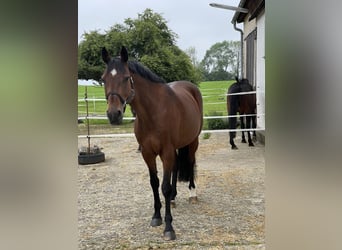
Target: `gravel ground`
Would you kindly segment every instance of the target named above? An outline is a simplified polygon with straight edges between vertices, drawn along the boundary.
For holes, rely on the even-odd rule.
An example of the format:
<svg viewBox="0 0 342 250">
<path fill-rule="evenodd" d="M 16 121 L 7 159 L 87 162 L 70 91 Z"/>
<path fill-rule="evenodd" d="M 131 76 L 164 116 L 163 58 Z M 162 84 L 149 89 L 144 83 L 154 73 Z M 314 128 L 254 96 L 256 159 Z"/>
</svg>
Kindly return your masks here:
<svg viewBox="0 0 342 250">
<path fill-rule="evenodd" d="M 228 144 L 228 133 L 212 133 L 209 139 L 204 139 L 201 135 L 199 148 L 197 152 L 197 189 L 198 201 L 195 205 L 188 202 L 189 191 L 186 183 L 178 183 L 178 194 L 176 200 L 176 208 L 172 208 L 173 224 L 177 239 L 171 242 L 164 241 L 162 237 L 164 225 L 154 228 L 149 226 L 153 211 L 153 197 L 147 168 L 140 153 L 135 152 L 138 146 L 134 137 L 91 139 L 91 145 L 98 145 L 106 155 L 106 162 L 92 165 L 78 165 L 78 177 L 79 195 L 78 199 L 79 213 L 79 249 L 265 249 L 265 208 L 264 185 L 265 171 L 264 146 L 257 142 L 254 148 L 240 143 L 240 136 L 235 141 L 240 150 L 231 150 Z M 79 147 L 88 145 L 86 139 L 79 139 Z M 162 180 L 162 165 L 158 157 L 159 176 Z M 163 197 L 160 190 L 161 199 L 163 204 Z M 163 205 L 162 214 L 165 214 Z"/>
</svg>

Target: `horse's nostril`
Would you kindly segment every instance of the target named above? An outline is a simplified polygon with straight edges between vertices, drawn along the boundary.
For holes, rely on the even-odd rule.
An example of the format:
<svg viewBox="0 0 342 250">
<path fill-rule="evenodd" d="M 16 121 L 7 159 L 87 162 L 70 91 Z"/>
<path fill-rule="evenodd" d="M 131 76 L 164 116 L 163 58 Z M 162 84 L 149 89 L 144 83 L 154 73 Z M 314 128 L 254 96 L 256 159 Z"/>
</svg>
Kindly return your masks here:
<svg viewBox="0 0 342 250">
<path fill-rule="evenodd" d="M 122 120 L 122 113 L 121 111 L 118 111 L 114 112 L 107 112 L 107 116 L 111 124 L 116 125 L 117 125 L 121 124 Z"/>
</svg>

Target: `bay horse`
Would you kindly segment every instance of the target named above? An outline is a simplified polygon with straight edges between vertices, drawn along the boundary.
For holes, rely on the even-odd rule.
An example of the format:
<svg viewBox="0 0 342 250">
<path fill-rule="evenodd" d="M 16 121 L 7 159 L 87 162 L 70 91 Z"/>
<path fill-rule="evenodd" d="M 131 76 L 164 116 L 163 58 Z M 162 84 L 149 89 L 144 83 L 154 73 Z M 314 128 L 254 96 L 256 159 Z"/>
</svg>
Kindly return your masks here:
<svg viewBox="0 0 342 250">
<path fill-rule="evenodd" d="M 229 124 L 229 129 L 236 129 L 237 117 L 236 119 L 237 112 L 239 112 L 239 115 L 247 115 L 246 117 L 240 116 L 241 129 L 244 129 L 256 128 L 256 93 L 249 94 L 233 95 L 228 94 L 237 94 L 243 92 L 248 92 L 253 91 L 253 87 L 249 83 L 248 79 L 243 79 L 239 80 L 236 76 L 236 82 L 231 85 L 228 90 L 227 103 L 228 116 L 232 115 L 236 117 L 230 117 L 228 118 Z M 234 142 L 234 139 L 236 135 L 236 132 L 230 131 L 229 133 L 231 148 L 234 149 L 238 149 Z M 249 146 L 254 146 L 251 136 L 249 131 L 247 131 L 248 139 Z M 244 130 L 242 132 L 242 143 L 246 143 L 245 134 L 244 136 Z M 257 132 L 253 131 L 253 137 L 256 138 L 256 133 Z M 246 120 L 246 127 L 244 121 L 244 117 Z"/>
<path fill-rule="evenodd" d="M 203 111 L 202 96 L 196 85 L 186 81 L 178 81 L 167 83 L 147 68 L 137 62 L 128 60 L 128 53 L 126 48 L 122 46 L 119 57 L 111 58 L 106 48 L 102 48 L 102 59 L 106 64 L 106 68 L 102 76 L 107 104 L 107 115 L 111 124 L 121 124 L 126 105 L 129 104 L 136 113 L 136 117 L 134 125 L 134 132 L 141 149 L 141 153 L 149 171 L 150 181 L 154 197 L 154 212 L 150 225 L 153 227 L 162 225 L 162 219 L 160 211 L 162 206 L 159 195 L 159 180 L 157 175 L 156 156 L 160 156 L 163 166 L 162 192 L 165 199 L 165 220 L 164 240 L 174 240 L 176 235 L 172 225 L 171 202 L 175 200 L 177 192 L 176 188 L 177 176 L 179 181 L 189 181 L 190 201 L 197 199 L 195 188 L 195 155 L 199 142 L 198 137 L 202 128 Z"/>
</svg>

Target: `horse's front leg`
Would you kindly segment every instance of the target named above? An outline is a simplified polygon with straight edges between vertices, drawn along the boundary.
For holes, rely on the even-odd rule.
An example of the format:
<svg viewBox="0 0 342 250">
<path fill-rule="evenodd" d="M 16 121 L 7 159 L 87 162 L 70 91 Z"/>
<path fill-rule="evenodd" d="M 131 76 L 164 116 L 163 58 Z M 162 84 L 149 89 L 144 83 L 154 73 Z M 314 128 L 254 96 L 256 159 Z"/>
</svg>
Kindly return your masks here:
<svg viewBox="0 0 342 250">
<path fill-rule="evenodd" d="M 171 172 L 167 170 L 164 169 L 164 173 L 162 185 L 162 191 L 165 198 L 165 222 L 164 239 L 167 240 L 174 240 L 176 237 L 175 232 L 172 226 L 172 221 L 173 219 L 171 213 L 171 196 L 172 188 L 170 182 L 171 176 Z"/>
<path fill-rule="evenodd" d="M 157 175 L 157 171 L 151 170 L 152 169 L 149 170 L 150 176 L 150 183 L 153 191 L 154 199 L 154 213 L 150 224 L 152 227 L 159 226 L 162 224 L 162 220 L 160 210 L 162 205 L 160 200 L 159 193 L 158 188 L 159 190 L 159 180 Z"/>
<path fill-rule="evenodd" d="M 172 226 L 172 221 L 173 219 L 171 213 L 171 198 L 172 190 L 171 181 L 171 177 L 175 164 L 175 152 L 170 152 L 165 154 L 161 155 L 161 157 L 163 164 L 163 168 L 164 174 L 163 172 L 162 192 L 164 196 L 165 200 L 165 222 L 164 239 L 167 240 L 172 240 L 176 239 L 175 231 L 174 230 Z"/>
<path fill-rule="evenodd" d="M 156 162 L 156 156 L 147 152 L 144 150 L 142 150 L 142 154 L 145 161 L 149 169 L 150 180 L 150 184 L 152 188 L 154 197 L 154 212 L 150 225 L 153 227 L 158 226 L 162 224 L 162 220 L 161 216 L 160 211 L 162 205 L 161 204 L 159 193 L 159 181 L 157 173 Z"/>
</svg>

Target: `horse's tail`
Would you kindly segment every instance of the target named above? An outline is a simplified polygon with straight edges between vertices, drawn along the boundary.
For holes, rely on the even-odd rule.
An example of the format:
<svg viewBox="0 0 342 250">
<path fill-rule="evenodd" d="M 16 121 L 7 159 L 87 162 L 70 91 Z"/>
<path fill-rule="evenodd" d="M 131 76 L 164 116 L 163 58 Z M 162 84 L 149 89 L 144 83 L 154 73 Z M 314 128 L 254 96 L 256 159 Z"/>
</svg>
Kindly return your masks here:
<svg viewBox="0 0 342 250">
<path fill-rule="evenodd" d="M 177 159 L 178 173 L 178 179 L 179 181 L 183 181 L 185 182 L 190 181 L 191 178 L 195 179 L 195 162 L 190 159 L 189 156 L 189 145 L 182 148 L 178 149 Z"/>
</svg>

